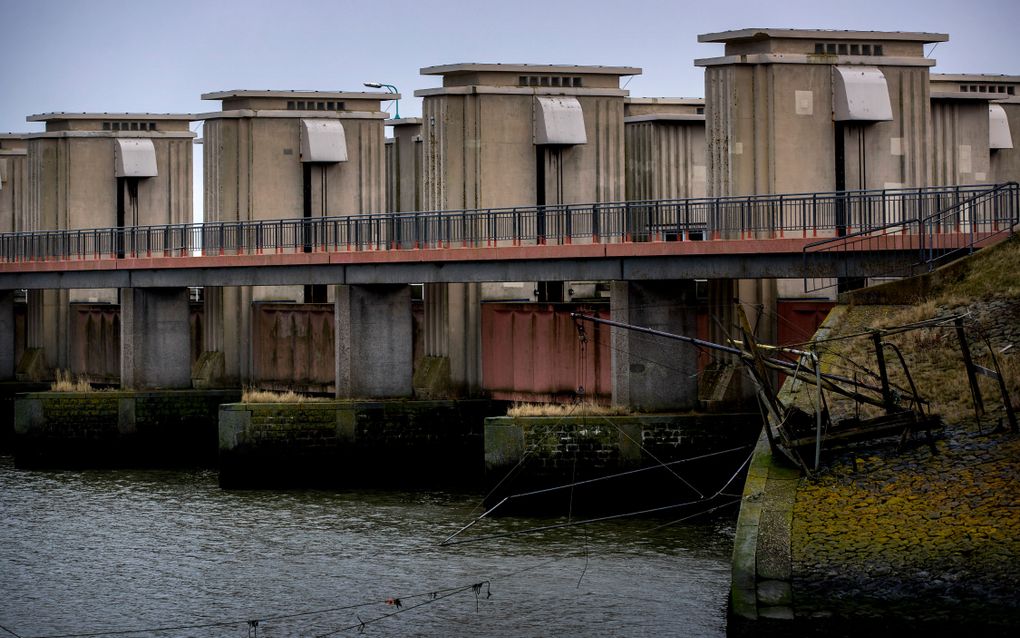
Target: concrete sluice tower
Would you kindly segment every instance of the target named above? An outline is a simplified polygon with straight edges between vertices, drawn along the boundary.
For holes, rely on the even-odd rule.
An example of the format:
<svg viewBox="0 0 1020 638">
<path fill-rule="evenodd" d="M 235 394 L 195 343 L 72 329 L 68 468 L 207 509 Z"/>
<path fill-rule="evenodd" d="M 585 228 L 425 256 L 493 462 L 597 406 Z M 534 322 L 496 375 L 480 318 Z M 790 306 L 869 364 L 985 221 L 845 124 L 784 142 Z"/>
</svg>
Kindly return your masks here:
<svg viewBox="0 0 1020 638">
<path fill-rule="evenodd" d="M 203 94 L 202 99 L 221 101 L 222 110 L 195 116 L 204 121 L 205 222 L 305 219 L 341 215 L 383 213 L 386 209 L 384 114 L 380 102 L 400 97 L 384 92 L 273 91 L 234 90 Z M 323 283 L 300 286 L 249 286 L 206 289 L 207 325 L 205 351 L 213 355 L 211 376 L 216 384 L 260 384 L 259 374 L 272 381 L 307 390 L 309 381 L 316 384 L 314 389 L 325 390 L 334 384 L 333 326 L 323 325 L 313 344 L 302 344 L 301 352 L 320 354 L 298 375 L 311 378 L 282 378 L 287 372 L 258 365 L 253 344 L 257 337 L 259 311 L 269 323 L 276 320 L 268 313 L 288 313 L 286 308 L 269 309 L 268 303 L 323 303 L 337 301 L 336 290 Z M 259 343 L 269 350 L 281 344 Z"/>
<path fill-rule="evenodd" d="M 701 98 L 627 98 L 625 104 L 626 168 L 626 200 L 633 201 L 667 199 L 701 198 L 706 196 L 705 100 Z"/>
<path fill-rule="evenodd" d="M 424 100 L 421 132 L 423 164 L 422 205 L 425 210 L 523 207 L 622 200 L 625 195 L 624 142 L 624 99 L 629 92 L 620 88 L 620 77 L 641 74 L 640 68 L 626 67 L 508 64 L 456 64 L 421 68 L 421 74 L 442 76 L 442 87 L 415 91 Z M 503 284 L 427 284 L 425 288 L 425 356 L 444 371 L 441 384 L 451 396 L 473 395 L 482 388 L 481 367 L 480 302 L 484 299 L 563 301 L 563 282 L 514 282 Z M 554 235 L 558 230 L 551 225 L 534 231 Z"/>
<path fill-rule="evenodd" d="M 48 113 L 27 117 L 28 121 L 45 123 L 45 132 L 27 134 L 27 191 L 15 229 L 26 231 L 59 230 L 94 228 L 124 228 L 152 224 L 179 224 L 192 222 L 192 140 L 196 135 L 189 130 L 189 114 L 117 113 Z M 114 381 L 121 377 L 120 325 L 116 310 L 124 292 L 116 289 L 76 289 L 68 290 L 30 290 L 28 296 L 26 355 L 34 358 L 24 366 L 31 375 L 49 376 L 55 368 L 89 375 L 94 380 Z"/>
<path fill-rule="evenodd" d="M 1020 180 L 1020 145 L 1014 144 L 1014 137 L 1020 129 L 1020 76 L 973 74 L 931 74 L 933 133 L 936 152 L 933 156 L 933 184 L 1001 183 Z"/>
<path fill-rule="evenodd" d="M 930 184 L 931 121 L 929 105 L 929 69 L 936 62 L 924 55 L 924 44 L 948 41 L 946 34 L 929 33 L 752 28 L 699 35 L 699 42 L 724 44 L 724 56 L 695 60 L 695 64 L 705 68 L 707 160 L 707 195 L 712 196 L 822 192 L 883 188 L 921 187 Z M 760 325 L 759 338 L 774 344 L 779 330 L 774 315 L 758 318 L 762 309 L 776 309 L 778 300 L 817 297 L 819 293 L 805 293 L 799 280 L 746 280 L 734 283 L 734 295 L 744 303 L 753 324 Z M 762 233 L 769 234 L 768 220 L 754 220 Z M 830 294 L 823 293 L 823 302 L 834 298 L 835 286 Z"/>
</svg>

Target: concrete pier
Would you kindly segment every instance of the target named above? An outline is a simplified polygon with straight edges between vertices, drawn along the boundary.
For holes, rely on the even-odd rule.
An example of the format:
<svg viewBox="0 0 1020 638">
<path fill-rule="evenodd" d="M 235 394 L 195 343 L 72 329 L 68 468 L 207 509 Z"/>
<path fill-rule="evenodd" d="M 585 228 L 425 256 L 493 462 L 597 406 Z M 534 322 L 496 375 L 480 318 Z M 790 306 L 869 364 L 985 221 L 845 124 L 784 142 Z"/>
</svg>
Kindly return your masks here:
<svg viewBox="0 0 1020 638">
<path fill-rule="evenodd" d="M 240 400 L 240 390 L 184 391 L 159 391 L 151 392 L 107 390 L 90 392 L 58 392 L 36 391 L 21 395 L 15 400 L 13 448 L 16 465 L 25 468 L 90 468 L 123 467 L 140 468 L 157 467 L 212 466 L 216 463 L 217 415 L 219 405 Z M 25 391 L 39 388 L 23 387 Z"/>
<path fill-rule="evenodd" d="M 0 290 L 0 381 L 10 380 L 14 378 L 16 364 L 15 357 L 15 340 L 14 291 L 6 290 Z"/>
<path fill-rule="evenodd" d="M 416 489 L 435 487 L 480 488 L 483 475 L 483 452 L 482 433 L 485 417 L 505 413 L 506 403 L 483 400 L 433 401 L 351 401 L 340 400 L 297 403 L 240 403 L 221 406 L 219 420 L 219 451 L 220 485 L 227 488 L 350 487 L 378 488 L 395 486 Z"/>
<path fill-rule="evenodd" d="M 487 503 L 490 507 L 511 496 L 592 479 L 591 484 L 575 485 L 575 489 L 551 490 L 516 499 L 511 504 L 516 512 L 557 512 L 578 511 L 623 513 L 640 509 L 667 508 L 682 502 L 708 500 L 732 479 L 735 490 L 742 480 L 734 476 L 749 454 L 762 423 L 759 413 L 693 414 L 689 413 L 617 416 L 496 417 L 485 420 L 485 458 Z M 500 511 L 501 515 L 511 512 L 509 507 Z"/>
<path fill-rule="evenodd" d="M 410 287 L 406 285 L 341 285 L 335 287 L 336 363 L 336 394 L 338 398 L 367 398 L 408 397 L 412 396 L 413 332 Z"/>
<path fill-rule="evenodd" d="M 189 304 L 187 288 L 121 289 L 121 388 L 130 389 L 156 388 L 165 389 L 191 388 L 191 380 Z"/>
<path fill-rule="evenodd" d="M 613 351 L 612 355 L 613 403 L 647 411 L 687 410 L 698 406 L 698 350 L 689 344 L 623 329 L 612 329 Z M 691 279 L 635 282 L 613 282 L 611 289 L 611 317 L 616 321 L 687 336 L 697 336 L 697 322 L 695 284 Z"/>
</svg>

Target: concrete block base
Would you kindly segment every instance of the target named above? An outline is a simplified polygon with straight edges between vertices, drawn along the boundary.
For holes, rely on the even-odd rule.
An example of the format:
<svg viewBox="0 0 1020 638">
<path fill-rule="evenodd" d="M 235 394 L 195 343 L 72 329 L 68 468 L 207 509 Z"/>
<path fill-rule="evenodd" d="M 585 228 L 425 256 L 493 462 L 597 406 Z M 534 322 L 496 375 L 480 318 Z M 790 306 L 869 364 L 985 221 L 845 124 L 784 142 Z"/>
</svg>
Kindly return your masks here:
<svg viewBox="0 0 1020 638">
<path fill-rule="evenodd" d="M 406 285 L 338 285 L 336 289 L 335 304 L 336 340 L 336 398 L 387 398 L 408 397 L 412 396 L 413 352 L 413 330 L 410 287 Z"/>
<path fill-rule="evenodd" d="M 190 342 L 190 312 L 187 288 L 134 288 L 121 290 L 121 361 L 122 387 L 126 389 L 178 389 L 191 388 Z"/>
</svg>

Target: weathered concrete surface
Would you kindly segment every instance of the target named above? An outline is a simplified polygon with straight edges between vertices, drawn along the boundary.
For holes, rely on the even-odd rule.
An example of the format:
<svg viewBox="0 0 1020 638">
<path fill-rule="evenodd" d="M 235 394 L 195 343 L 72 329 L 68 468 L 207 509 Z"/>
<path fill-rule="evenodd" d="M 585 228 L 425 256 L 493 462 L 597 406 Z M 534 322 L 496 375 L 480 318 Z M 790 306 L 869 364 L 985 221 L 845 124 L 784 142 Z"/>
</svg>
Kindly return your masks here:
<svg viewBox="0 0 1020 638">
<path fill-rule="evenodd" d="M 14 378 L 16 365 L 15 356 L 15 337 L 16 333 L 14 309 L 14 291 L 8 290 L 0 290 L 0 381 L 10 380 Z"/>
<path fill-rule="evenodd" d="M 512 505 L 522 511 L 553 510 L 593 510 L 632 511 L 643 508 L 668 507 L 684 501 L 702 501 L 719 490 L 747 457 L 761 424 L 758 414 L 659 414 L 630 416 L 498 417 L 485 420 L 485 454 L 486 484 L 490 491 L 487 501 L 490 505 L 512 495 L 636 470 L 640 471 L 568 490 L 549 491 L 513 501 Z"/>
<path fill-rule="evenodd" d="M 34 392 L 20 395 L 15 402 L 13 450 L 18 467 L 131 467 L 212 465 L 216 458 L 217 411 L 220 404 L 240 399 L 240 390 L 174 391 L 147 392 L 104 390 L 83 393 L 65 392 Z"/>
<path fill-rule="evenodd" d="M 698 407 L 698 350 L 688 343 L 658 338 L 628 330 L 615 328 L 611 331 L 612 347 L 612 403 L 646 411 L 684 410 Z M 611 287 L 611 315 L 613 320 L 680 335 L 696 336 L 698 332 L 695 287 L 693 280 L 650 282 L 612 282 Z"/>
<path fill-rule="evenodd" d="M 146 289 L 135 288 L 121 290 L 121 382 L 124 389 L 178 389 L 191 387 L 191 332 L 188 293 L 187 288 L 156 288 Z"/>
<path fill-rule="evenodd" d="M 393 401 L 313 401 L 302 403 L 256 403 L 223 405 L 219 417 L 219 458 L 221 486 L 230 488 L 327 486 L 334 487 L 370 487 L 398 486 L 414 488 L 453 486 L 480 490 L 482 478 L 482 430 L 485 417 L 505 411 L 505 403 L 485 401 Z"/>
<path fill-rule="evenodd" d="M 0 454 L 10 454 L 13 450 L 15 403 L 16 396 L 22 393 L 43 391 L 49 387 L 49 383 L 31 382 L 11 381 L 7 382 L 0 382 Z"/>
<path fill-rule="evenodd" d="M 410 291 L 409 285 L 390 286 L 336 286 L 335 335 L 336 394 L 338 398 L 374 398 L 407 397 L 412 396 L 413 356 L 413 326 Z"/>
</svg>

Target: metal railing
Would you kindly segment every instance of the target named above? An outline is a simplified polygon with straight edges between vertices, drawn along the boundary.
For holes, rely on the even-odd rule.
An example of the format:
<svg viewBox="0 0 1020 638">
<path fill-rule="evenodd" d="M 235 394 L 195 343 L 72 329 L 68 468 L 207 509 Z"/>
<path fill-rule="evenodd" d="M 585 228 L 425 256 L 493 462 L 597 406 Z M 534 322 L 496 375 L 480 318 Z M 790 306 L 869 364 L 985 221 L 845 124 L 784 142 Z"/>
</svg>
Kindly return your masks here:
<svg viewBox="0 0 1020 638">
<path fill-rule="evenodd" d="M 862 233 L 885 232 L 898 227 L 905 233 L 920 221 L 938 217 L 945 226 L 998 224 L 1017 217 L 1017 184 L 994 186 L 964 186 L 645 201 L 340 216 L 234 222 L 216 222 L 111 228 L 52 230 L 0 234 L 0 262 L 58 261 L 136 257 L 186 257 L 198 255 L 235 255 L 537 245 L 663 241 L 707 241 L 722 239 L 841 236 L 839 242 Z M 956 217 L 944 213 L 955 206 Z"/>
<path fill-rule="evenodd" d="M 811 243 L 803 248 L 805 275 L 810 272 L 810 258 L 822 254 L 838 254 L 837 265 L 838 277 L 852 277 L 849 254 L 867 251 L 896 249 L 916 252 L 916 261 L 901 269 L 872 276 L 909 276 L 934 269 L 938 264 L 952 259 L 1013 232 L 1020 222 L 1020 185 L 1011 182 L 981 187 L 962 187 L 958 190 L 938 192 L 929 202 L 907 202 L 900 219 L 873 227 L 869 227 Z M 814 279 L 804 276 L 804 292 L 823 290 L 835 285 L 831 279 Z"/>
</svg>

